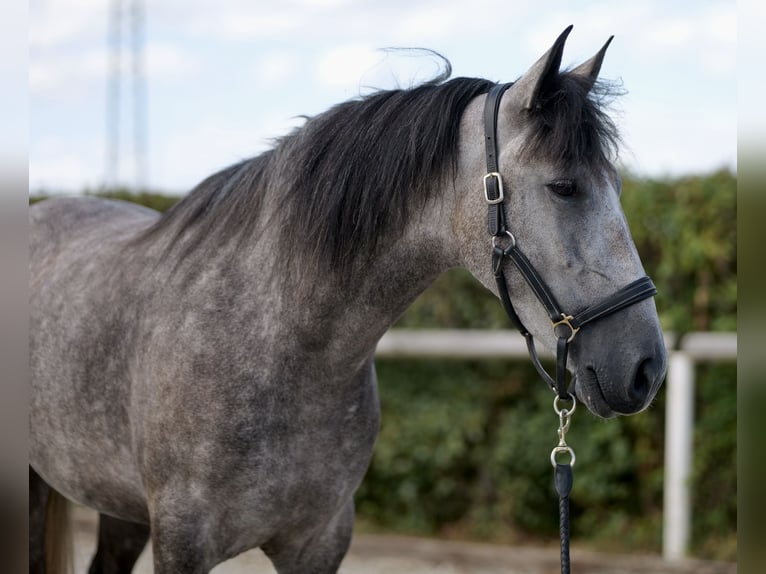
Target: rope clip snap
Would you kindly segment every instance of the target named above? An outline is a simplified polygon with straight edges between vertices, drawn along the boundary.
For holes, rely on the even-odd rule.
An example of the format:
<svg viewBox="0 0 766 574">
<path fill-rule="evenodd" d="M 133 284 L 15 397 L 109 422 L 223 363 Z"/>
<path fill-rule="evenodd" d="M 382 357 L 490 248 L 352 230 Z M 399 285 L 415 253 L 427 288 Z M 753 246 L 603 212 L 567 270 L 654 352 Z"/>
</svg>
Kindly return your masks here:
<svg viewBox="0 0 766 574">
<path fill-rule="evenodd" d="M 576 460 L 576 456 L 573 449 L 567 445 L 565 438 L 571 424 L 571 418 L 576 409 L 576 400 L 573 394 L 569 394 L 566 400 L 572 400 L 571 410 L 566 408 L 560 408 L 559 402 L 562 400 L 559 396 L 554 397 L 553 407 L 555 412 L 559 418 L 559 425 L 557 432 L 559 440 L 557 446 L 553 448 L 550 458 L 552 465 L 555 469 L 558 463 L 557 458 L 559 454 L 566 453 L 570 459 L 567 464 L 573 467 Z"/>
</svg>

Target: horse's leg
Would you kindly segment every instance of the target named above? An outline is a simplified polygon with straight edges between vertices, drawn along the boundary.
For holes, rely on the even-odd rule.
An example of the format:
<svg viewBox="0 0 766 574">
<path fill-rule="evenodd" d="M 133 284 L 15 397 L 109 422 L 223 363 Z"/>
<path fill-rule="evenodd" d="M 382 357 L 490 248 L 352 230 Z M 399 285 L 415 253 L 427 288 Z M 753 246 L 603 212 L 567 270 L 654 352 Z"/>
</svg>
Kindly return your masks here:
<svg viewBox="0 0 766 574">
<path fill-rule="evenodd" d="M 72 552 L 67 509 L 68 503 L 65 498 L 47 484 L 30 466 L 29 473 L 29 566 L 30 574 L 54 574 L 66 571 L 71 562 Z"/>
<path fill-rule="evenodd" d="M 155 574 L 207 574 L 216 564 L 209 559 L 210 552 L 208 546 L 212 543 L 204 517 L 204 513 L 196 510 L 190 506 L 183 506 L 184 501 L 190 501 L 192 497 L 180 496 L 177 492 L 175 497 L 171 497 L 171 503 L 168 507 L 161 501 L 150 502 L 151 526 L 151 537 Z M 183 504 L 178 507 L 178 499 Z"/>
<path fill-rule="evenodd" d="M 336 574 L 351 542 L 354 519 L 354 511 L 353 498 L 347 502 L 346 506 L 327 523 L 316 526 L 302 536 L 293 536 L 274 539 L 262 547 L 279 574 Z"/>
<path fill-rule="evenodd" d="M 43 574 L 45 570 L 45 539 L 46 509 L 50 488 L 30 466 L 29 471 L 29 568 L 30 574 Z"/>
<path fill-rule="evenodd" d="M 129 574 L 140 555 L 149 538 L 150 530 L 148 525 L 140 524 L 121 520 L 104 514 L 100 514 L 97 552 L 94 556 L 89 569 L 89 574 Z"/>
</svg>

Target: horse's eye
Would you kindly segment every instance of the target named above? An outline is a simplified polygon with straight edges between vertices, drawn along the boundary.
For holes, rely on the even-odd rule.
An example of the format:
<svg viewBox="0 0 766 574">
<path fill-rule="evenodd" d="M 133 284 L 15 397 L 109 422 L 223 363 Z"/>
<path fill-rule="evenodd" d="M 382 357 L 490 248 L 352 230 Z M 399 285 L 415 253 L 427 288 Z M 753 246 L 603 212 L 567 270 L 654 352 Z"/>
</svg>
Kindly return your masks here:
<svg viewBox="0 0 766 574">
<path fill-rule="evenodd" d="M 576 192 L 576 183 L 572 180 L 558 180 L 545 185 L 549 190 L 561 196 L 565 196 L 566 197 L 574 195 Z"/>
</svg>

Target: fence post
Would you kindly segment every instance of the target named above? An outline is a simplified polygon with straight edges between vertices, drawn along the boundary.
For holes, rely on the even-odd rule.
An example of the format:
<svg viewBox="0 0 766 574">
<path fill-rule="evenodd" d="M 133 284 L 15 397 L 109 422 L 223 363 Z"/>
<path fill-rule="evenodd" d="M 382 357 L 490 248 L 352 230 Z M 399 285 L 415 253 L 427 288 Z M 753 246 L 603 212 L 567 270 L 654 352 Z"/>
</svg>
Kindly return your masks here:
<svg viewBox="0 0 766 574">
<path fill-rule="evenodd" d="M 668 560 L 679 560 L 686 557 L 690 536 L 690 528 L 691 520 L 689 483 L 691 475 L 694 408 L 694 366 L 692 358 L 687 353 L 676 351 L 670 353 L 666 386 L 665 470 L 664 480 L 663 547 L 663 557 Z"/>
</svg>

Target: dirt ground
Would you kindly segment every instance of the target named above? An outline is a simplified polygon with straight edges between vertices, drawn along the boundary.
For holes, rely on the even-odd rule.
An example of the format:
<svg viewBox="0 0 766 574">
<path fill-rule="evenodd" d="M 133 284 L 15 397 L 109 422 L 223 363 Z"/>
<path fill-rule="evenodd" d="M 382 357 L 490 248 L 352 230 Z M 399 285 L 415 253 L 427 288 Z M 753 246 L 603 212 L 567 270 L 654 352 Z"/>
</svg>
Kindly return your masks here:
<svg viewBox="0 0 766 574">
<path fill-rule="evenodd" d="M 560 571 L 557 549 L 504 546 L 395 536 L 356 535 L 340 570 L 340 574 L 556 574 Z M 672 564 L 665 563 L 658 555 L 609 555 L 587 552 L 572 548 L 572 570 L 579 574 L 736 574 L 737 564 L 694 561 Z M 86 572 L 88 563 L 95 547 L 96 525 L 96 514 L 79 507 L 74 513 L 75 531 L 75 573 Z M 257 549 L 245 553 L 216 567 L 212 574 L 274 574 L 275 571 L 266 557 Z M 144 551 L 134 570 L 135 574 L 152 574 L 151 546 Z"/>
</svg>

